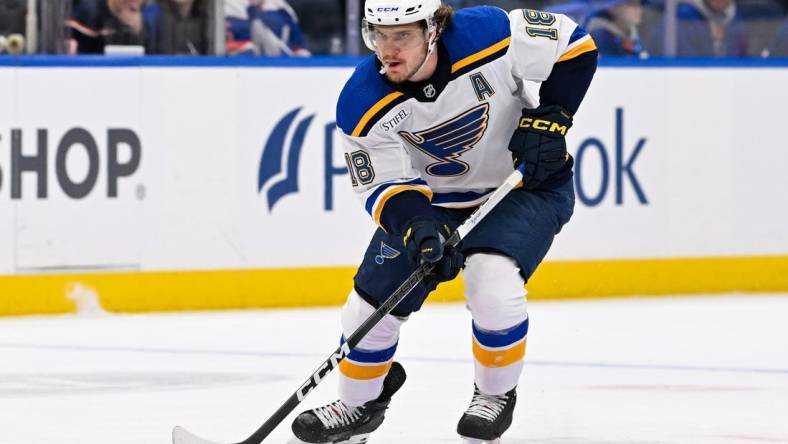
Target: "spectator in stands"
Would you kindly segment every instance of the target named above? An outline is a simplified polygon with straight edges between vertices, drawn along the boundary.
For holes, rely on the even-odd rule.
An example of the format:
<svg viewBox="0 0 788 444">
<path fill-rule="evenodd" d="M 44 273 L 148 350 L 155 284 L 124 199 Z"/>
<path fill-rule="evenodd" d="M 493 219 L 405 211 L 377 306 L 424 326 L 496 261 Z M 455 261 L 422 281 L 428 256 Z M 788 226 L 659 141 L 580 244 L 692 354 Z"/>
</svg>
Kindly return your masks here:
<svg viewBox="0 0 788 444">
<path fill-rule="evenodd" d="M 642 20 L 643 10 L 640 0 L 608 0 L 593 9 L 587 18 L 583 26 L 593 38 L 601 55 L 647 57 L 642 48 L 638 28 Z"/>
<path fill-rule="evenodd" d="M 682 0 L 679 4 L 677 10 L 677 40 L 676 55 L 680 57 L 739 57 L 748 55 L 748 40 L 743 22 L 737 15 L 734 0 Z M 654 54 L 665 55 L 663 46 L 665 29 L 662 22 L 650 37 L 648 47 Z"/>
<path fill-rule="evenodd" d="M 0 0 L 0 54 L 9 53 L 18 54 L 24 51 L 25 20 L 26 10 L 26 4 L 24 0 Z"/>
<path fill-rule="evenodd" d="M 72 30 L 72 39 L 75 44 L 71 44 L 70 52 L 77 52 L 81 54 L 102 54 L 106 45 L 143 45 L 142 0 L 77 0 L 72 16 L 66 23 Z"/>
<path fill-rule="evenodd" d="M 207 0 L 158 0 L 158 2 L 149 4 L 143 11 L 145 35 L 145 46 L 147 54 L 186 54 L 193 55 L 208 54 L 209 38 L 208 33 Z"/>
<path fill-rule="evenodd" d="M 23 0 L 0 0 L 0 35 L 6 35 L 16 33 L 24 34 L 25 28 L 26 2 Z"/>
<path fill-rule="evenodd" d="M 788 17 L 787 15 L 783 23 L 780 27 L 775 38 L 774 42 L 769 49 L 769 57 L 788 57 Z"/>
<path fill-rule="evenodd" d="M 226 25 L 228 30 L 227 47 L 228 54 L 250 54 L 272 56 L 307 56 L 311 55 L 305 44 L 305 40 L 294 11 L 284 0 L 225 0 L 225 9 Z"/>
<path fill-rule="evenodd" d="M 594 8 L 588 0 L 576 0 L 565 3 L 561 3 L 544 7 L 543 11 L 555 14 L 564 14 L 574 21 L 579 24 L 585 24 L 591 12 L 594 12 Z"/>
</svg>

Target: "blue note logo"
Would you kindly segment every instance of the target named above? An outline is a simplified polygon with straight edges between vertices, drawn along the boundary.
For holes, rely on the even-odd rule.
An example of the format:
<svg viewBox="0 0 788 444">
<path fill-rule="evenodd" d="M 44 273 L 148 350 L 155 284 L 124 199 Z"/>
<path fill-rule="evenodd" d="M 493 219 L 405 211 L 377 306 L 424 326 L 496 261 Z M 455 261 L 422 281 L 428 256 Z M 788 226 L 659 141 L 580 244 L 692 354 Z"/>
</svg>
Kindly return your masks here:
<svg viewBox="0 0 788 444">
<path fill-rule="evenodd" d="M 380 254 L 375 256 L 375 261 L 378 265 L 382 265 L 386 259 L 394 259 L 401 255 L 399 251 L 381 241 Z"/>
<path fill-rule="evenodd" d="M 298 175 L 300 155 L 307 132 L 315 114 L 310 115 L 298 121 L 290 139 L 287 141 L 287 136 L 296 119 L 301 107 L 291 111 L 278 121 L 265 143 L 258 168 L 258 193 L 262 193 L 265 187 L 269 212 L 273 210 L 274 205 L 285 196 L 299 191 Z"/>
<path fill-rule="evenodd" d="M 481 140 L 487 128 L 487 123 L 489 116 L 489 103 L 483 103 L 449 120 L 434 127 L 413 133 L 402 131 L 398 133 L 406 142 L 428 156 L 437 161 L 427 166 L 426 172 L 433 176 L 446 177 L 464 175 L 469 169 L 469 164 L 459 159 L 462 154 L 470 149 Z"/>
</svg>

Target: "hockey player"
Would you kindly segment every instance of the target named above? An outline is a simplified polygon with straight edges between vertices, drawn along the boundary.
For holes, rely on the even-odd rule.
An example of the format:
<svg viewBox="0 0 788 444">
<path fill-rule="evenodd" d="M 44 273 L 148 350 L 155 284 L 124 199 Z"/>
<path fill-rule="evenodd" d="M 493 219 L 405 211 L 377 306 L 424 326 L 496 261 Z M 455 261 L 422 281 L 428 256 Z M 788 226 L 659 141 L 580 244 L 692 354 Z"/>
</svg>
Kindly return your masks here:
<svg viewBox="0 0 788 444">
<path fill-rule="evenodd" d="M 566 151 L 565 136 L 596 69 L 597 49 L 587 33 L 564 15 L 528 10 L 503 11 L 493 7 L 476 7 L 455 11 L 436 0 L 366 0 L 362 31 L 366 45 L 376 53 L 360 63 L 342 91 L 337 104 L 337 124 L 341 131 L 353 187 L 379 229 L 373 236 L 341 315 L 343 335 L 349 335 L 423 262 L 435 263 L 435 272 L 419 285 L 361 341 L 340 366 L 339 401 L 301 413 L 291 426 L 297 438 L 308 443 L 362 443 L 382 422 L 390 400 L 405 380 L 405 371 L 394 359 L 401 326 L 440 282 L 451 280 L 464 267 L 465 297 L 473 319 L 471 327 L 475 372 L 472 402 L 458 422 L 457 433 L 472 441 L 496 441 L 511 425 L 529 325 L 524 284 L 548 251 L 553 239 L 573 213 L 572 157 Z M 455 249 L 442 250 L 441 242 L 522 162 L 527 167 L 522 186 L 510 193 Z"/>
</svg>

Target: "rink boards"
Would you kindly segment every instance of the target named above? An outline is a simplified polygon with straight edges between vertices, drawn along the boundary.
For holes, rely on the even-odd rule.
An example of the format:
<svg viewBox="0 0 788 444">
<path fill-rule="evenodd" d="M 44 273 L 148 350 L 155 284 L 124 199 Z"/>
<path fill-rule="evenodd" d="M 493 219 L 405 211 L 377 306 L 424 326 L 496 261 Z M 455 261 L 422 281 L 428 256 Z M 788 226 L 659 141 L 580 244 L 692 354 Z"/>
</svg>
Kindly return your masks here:
<svg viewBox="0 0 788 444">
<path fill-rule="evenodd" d="M 326 305 L 341 303 L 352 284 L 352 276 L 374 226 L 352 192 L 334 124 L 335 100 L 352 68 L 318 60 L 307 66 L 250 66 L 218 59 L 195 66 L 179 66 L 171 59 L 115 64 L 102 60 L 0 68 L 0 199 L 0 314 L 67 313 L 95 299 L 107 310 L 130 311 Z M 576 162 L 577 203 L 573 220 L 560 232 L 546 261 L 528 285 L 530 298 L 551 298 L 737 291 L 788 291 L 788 175 L 788 144 L 784 137 L 787 66 L 690 66 L 609 66 L 601 68 L 567 138 Z M 441 287 L 434 300 L 462 299 L 461 281 Z"/>
</svg>

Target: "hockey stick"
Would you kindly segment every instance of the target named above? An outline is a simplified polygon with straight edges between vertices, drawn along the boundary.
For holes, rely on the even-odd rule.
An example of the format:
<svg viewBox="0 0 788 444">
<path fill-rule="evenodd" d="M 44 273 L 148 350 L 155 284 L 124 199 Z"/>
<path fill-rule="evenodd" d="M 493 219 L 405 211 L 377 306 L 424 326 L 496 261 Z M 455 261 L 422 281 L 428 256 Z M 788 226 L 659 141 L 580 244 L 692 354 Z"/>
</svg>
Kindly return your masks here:
<svg viewBox="0 0 788 444">
<path fill-rule="evenodd" d="M 237 444 L 260 444 L 332 370 L 336 368 L 349 354 L 374 326 L 378 324 L 386 315 L 390 313 L 423 278 L 431 272 L 434 266 L 430 264 L 423 264 L 416 269 L 377 310 L 366 319 L 329 358 L 324 361 L 318 368 L 278 410 L 250 436 Z M 452 234 L 444 244 L 445 247 L 454 247 L 523 179 L 523 167 L 521 166 L 508 176 L 504 183 L 495 190 L 486 201 L 471 214 Z M 176 426 L 172 432 L 173 444 L 221 444 L 200 438 L 180 426 Z"/>
</svg>

